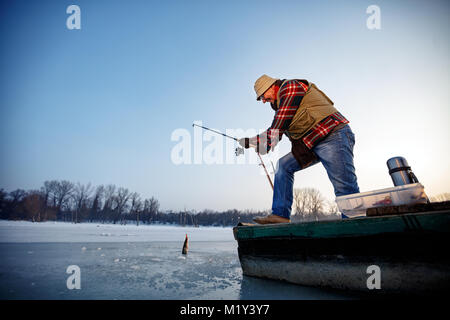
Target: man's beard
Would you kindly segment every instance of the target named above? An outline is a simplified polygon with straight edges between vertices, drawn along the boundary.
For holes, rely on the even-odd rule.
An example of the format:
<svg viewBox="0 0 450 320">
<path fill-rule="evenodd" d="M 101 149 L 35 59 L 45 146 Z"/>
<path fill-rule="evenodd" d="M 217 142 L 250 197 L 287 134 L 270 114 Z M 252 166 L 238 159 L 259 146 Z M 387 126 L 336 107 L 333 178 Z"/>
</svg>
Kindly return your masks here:
<svg viewBox="0 0 450 320">
<path fill-rule="evenodd" d="M 273 102 L 270 103 L 271 107 L 274 111 L 277 111 L 278 110 L 277 101 L 275 101 L 272 103 Z"/>
</svg>

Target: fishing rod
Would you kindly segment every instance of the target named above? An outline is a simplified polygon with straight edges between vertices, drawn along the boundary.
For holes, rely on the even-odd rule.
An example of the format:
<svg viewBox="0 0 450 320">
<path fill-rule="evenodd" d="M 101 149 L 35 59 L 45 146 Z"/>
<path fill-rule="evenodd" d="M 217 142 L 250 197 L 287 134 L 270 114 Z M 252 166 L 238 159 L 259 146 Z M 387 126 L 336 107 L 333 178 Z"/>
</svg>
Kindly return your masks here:
<svg viewBox="0 0 450 320">
<path fill-rule="evenodd" d="M 218 131 L 202 126 L 198 125 L 194 123 L 192 124 L 193 128 L 195 126 L 202 128 L 206 130 L 208 130 L 226 137 L 232 139 L 236 141 L 240 141 L 237 138 L 233 137 L 230 136 Z M 239 147 L 238 146 L 235 150 L 235 155 L 238 156 L 241 154 L 244 154 L 244 149 Z"/>
<path fill-rule="evenodd" d="M 232 139 L 236 141 L 238 141 L 240 140 L 236 138 L 225 134 L 221 132 L 202 126 L 201 126 L 194 123 L 192 125 L 193 127 L 196 126 L 215 133 L 226 137 Z M 259 164 L 263 166 L 263 167 L 272 189 L 274 189 L 274 187 L 272 181 L 260 154 L 256 149 L 256 151 L 257 153 L 261 163 Z M 240 156 L 239 155 L 244 153 L 244 150 L 245 149 L 237 147 L 235 151 L 236 156 Z"/>
<path fill-rule="evenodd" d="M 273 191 L 274 189 L 274 187 L 271 179 L 265 165 L 264 164 L 264 163 L 259 152 L 257 152 L 258 155 L 261 162 L 261 164 L 263 167 L 267 177 L 272 188 Z"/>
<path fill-rule="evenodd" d="M 198 125 L 194 123 L 193 124 L 192 126 L 195 126 L 203 128 L 203 129 L 211 131 L 224 136 L 232 139 L 236 141 L 239 141 L 239 139 L 230 136 L 215 130 L 202 126 Z"/>
</svg>

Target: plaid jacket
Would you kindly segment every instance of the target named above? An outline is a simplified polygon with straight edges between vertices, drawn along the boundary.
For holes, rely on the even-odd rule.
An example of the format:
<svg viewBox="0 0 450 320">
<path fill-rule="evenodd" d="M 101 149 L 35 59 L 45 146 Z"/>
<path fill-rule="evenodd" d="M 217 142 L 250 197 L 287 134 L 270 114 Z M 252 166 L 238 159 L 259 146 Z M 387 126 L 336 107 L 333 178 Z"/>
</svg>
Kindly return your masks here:
<svg viewBox="0 0 450 320">
<path fill-rule="evenodd" d="M 281 140 L 283 133 L 286 133 L 293 118 L 299 107 L 303 97 L 308 90 L 308 86 L 303 82 L 296 80 L 288 80 L 280 88 L 279 96 L 280 98 L 279 107 L 275 114 L 272 124 L 266 131 L 250 139 L 250 144 L 262 146 L 261 150 L 270 150 Z M 345 117 L 337 112 L 322 120 L 306 133 L 301 139 L 310 150 L 322 139 L 326 137 L 331 131 L 339 125 L 349 123 Z"/>
</svg>

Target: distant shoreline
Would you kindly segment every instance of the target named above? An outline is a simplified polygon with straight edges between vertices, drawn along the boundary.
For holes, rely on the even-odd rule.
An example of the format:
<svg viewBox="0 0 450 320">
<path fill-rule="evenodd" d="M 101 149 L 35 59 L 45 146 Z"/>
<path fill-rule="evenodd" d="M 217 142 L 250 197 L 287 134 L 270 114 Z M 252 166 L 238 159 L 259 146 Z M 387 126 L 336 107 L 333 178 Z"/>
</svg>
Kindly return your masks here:
<svg viewBox="0 0 450 320">
<path fill-rule="evenodd" d="M 130 226 L 139 227 L 163 227 L 196 228 L 218 228 L 222 229 L 227 228 L 233 228 L 233 226 L 213 225 L 201 225 L 199 226 L 174 224 L 168 223 L 153 223 L 147 224 L 141 223 L 137 226 L 136 221 L 128 221 L 124 224 L 120 223 L 104 222 L 106 223 L 96 222 L 88 222 L 86 221 L 75 223 L 67 221 L 55 221 L 51 220 L 36 222 L 38 221 L 20 220 L 14 220 L 0 219 L 0 226 L 5 226 L 9 223 L 14 224 L 18 224 L 20 223 L 34 225 L 57 225 L 55 224 L 64 225 L 69 225 L 73 226 L 80 225 L 80 226 L 85 225 L 109 226 L 126 227 Z"/>
</svg>

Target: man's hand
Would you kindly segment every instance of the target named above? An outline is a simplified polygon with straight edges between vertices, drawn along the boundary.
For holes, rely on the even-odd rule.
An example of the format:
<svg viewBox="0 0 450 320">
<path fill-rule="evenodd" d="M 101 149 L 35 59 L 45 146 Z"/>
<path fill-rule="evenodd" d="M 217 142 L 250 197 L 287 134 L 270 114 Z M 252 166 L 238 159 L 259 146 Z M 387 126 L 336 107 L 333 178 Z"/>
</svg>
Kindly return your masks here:
<svg viewBox="0 0 450 320">
<path fill-rule="evenodd" d="M 254 148 L 256 152 L 258 152 L 257 148 L 259 147 L 255 144 L 250 143 L 250 138 L 242 138 L 238 141 L 241 146 L 247 149 L 250 148 Z M 266 154 L 267 152 L 267 150 L 262 150 L 261 154 Z"/>
<path fill-rule="evenodd" d="M 238 139 L 240 140 L 238 141 L 241 146 L 247 149 L 250 147 L 249 138 L 240 138 L 242 139 Z"/>
<path fill-rule="evenodd" d="M 265 147 L 260 147 L 259 150 L 254 149 L 256 150 L 255 151 L 262 155 L 264 155 L 268 153 L 267 148 Z"/>
</svg>

